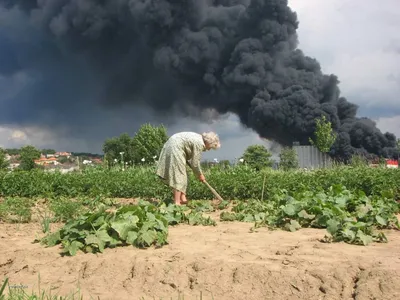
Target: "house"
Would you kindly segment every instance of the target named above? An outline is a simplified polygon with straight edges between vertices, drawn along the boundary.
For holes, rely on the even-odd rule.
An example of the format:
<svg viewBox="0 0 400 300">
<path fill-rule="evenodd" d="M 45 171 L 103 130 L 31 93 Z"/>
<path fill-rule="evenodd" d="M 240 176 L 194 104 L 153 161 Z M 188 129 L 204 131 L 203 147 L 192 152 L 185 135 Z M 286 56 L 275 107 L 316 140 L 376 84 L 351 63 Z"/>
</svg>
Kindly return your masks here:
<svg viewBox="0 0 400 300">
<path fill-rule="evenodd" d="M 36 164 L 41 165 L 48 165 L 52 164 L 54 165 L 58 165 L 59 163 L 55 157 L 52 157 L 48 158 L 40 156 L 42 157 L 34 161 Z"/>
<path fill-rule="evenodd" d="M 93 158 L 92 161 L 93 163 L 98 164 L 102 164 L 102 160 L 98 158 Z"/>
<path fill-rule="evenodd" d="M 399 163 L 398 160 L 394 160 L 386 159 L 386 167 L 389 168 L 398 168 L 399 166 L 398 167 Z"/>
<path fill-rule="evenodd" d="M 55 155 L 55 157 L 65 157 L 70 158 L 72 154 L 69 152 L 56 152 Z"/>
<path fill-rule="evenodd" d="M 19 167 L 21 165 L 18 163 L 10 163 L 9 168 L 8 166 L 9 170 L 13 170 Z"/>
</svg>

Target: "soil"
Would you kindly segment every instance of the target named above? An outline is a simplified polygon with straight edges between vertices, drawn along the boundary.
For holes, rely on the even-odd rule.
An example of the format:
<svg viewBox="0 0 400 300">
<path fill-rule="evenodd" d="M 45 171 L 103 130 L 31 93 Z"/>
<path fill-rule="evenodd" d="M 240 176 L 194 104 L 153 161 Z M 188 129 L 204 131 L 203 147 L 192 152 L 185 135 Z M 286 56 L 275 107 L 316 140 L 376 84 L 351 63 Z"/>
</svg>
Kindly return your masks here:
<svg viewBox="0 0 400 300">
<path fill-rule="evenodd" d="M 132 247 L 107 248 L 103 254 L 90 254 L 78 253 L 75 257 L 61 256 L 59 247 L 48 248 L 33 242 L 36 237 L 43 236 L 39 223 L 21 224 L 0 224 L 0 278 L 8 277 L 11 285 L 22 285 L 28 292 L 38 291 L 39 275 L 41 289 L 52 290 L 52 294 L 66 295 L 77 291 L 79 286 L 84 299 L 176 299 L 275 299 L 355 299 L 359 300 L 374 299 L 400 299 L 400 231 L 385 231 L 389 241 L 385 244 L 374 244 L 365 247 L 338 243 L 329 244 L 319 241 L 326 235 L 326 230 L 305 229 L 292 233 L 279 230 L 271 231 L 265 228 L 250 233 L 251 223 L 219 223 L 214 227 L 180 225 L 170 228 L 168 245 L 158 249 L 153 248 L 142 250 Z"/>
</svg>

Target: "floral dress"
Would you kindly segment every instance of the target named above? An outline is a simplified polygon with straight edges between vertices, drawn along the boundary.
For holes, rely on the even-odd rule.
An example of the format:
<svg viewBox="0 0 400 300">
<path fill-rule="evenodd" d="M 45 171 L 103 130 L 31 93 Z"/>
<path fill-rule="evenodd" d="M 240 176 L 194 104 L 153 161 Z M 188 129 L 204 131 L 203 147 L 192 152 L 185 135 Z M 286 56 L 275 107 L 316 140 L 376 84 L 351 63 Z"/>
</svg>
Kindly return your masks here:
<svg viewBox="0 0 400 300">
<path fill-rule="evenodd" d="M 163 147 L 160 154 L 156 173 L 163 181 L 166 184 L 173 188 L 186 194 L 188 179 L 186 167 L 187 163 L 198 177 L 202 172 L 200 164 L 201 155 L 206 149 L 202 136 L 200 134 L 192 132 L 182 132 L 173 135 L 170 137 Z"/>
</svg>

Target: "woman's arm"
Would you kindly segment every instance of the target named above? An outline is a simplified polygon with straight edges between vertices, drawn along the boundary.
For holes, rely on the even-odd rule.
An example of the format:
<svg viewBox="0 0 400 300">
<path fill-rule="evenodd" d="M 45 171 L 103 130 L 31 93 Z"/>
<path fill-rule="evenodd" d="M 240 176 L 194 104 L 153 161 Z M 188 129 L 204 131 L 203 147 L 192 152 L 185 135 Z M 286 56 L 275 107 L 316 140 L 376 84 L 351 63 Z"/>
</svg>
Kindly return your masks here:
<svg viewBox="0 0 400 300">
<path fill-rule="evenodd" d="M 203 153 L 202 149 L 198 148 L 199 147 L 194 147 L 193 154 L 193 156 L 189 163 L 189 165 L 193 171 L 196 176 L 196 177 L 200 178 L 201 174 L 202 176 L 202 171 L 200 163 L 201 159 L 202 151 Z"/>
</svg>

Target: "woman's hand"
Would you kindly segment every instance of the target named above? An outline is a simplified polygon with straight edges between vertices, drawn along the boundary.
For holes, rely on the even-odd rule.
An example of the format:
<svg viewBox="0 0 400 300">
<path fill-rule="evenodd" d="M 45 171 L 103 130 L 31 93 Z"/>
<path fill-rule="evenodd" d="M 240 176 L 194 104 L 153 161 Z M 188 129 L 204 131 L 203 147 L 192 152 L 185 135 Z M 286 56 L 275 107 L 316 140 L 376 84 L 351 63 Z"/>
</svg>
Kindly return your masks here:
<svg viewBox="0 0 400 300">
<path fill-rule="evenodd" d="M 203 174 L 200 174 L 199 179 L 201 182 L 205 182 L 206 180 Z"/>
</svg>

